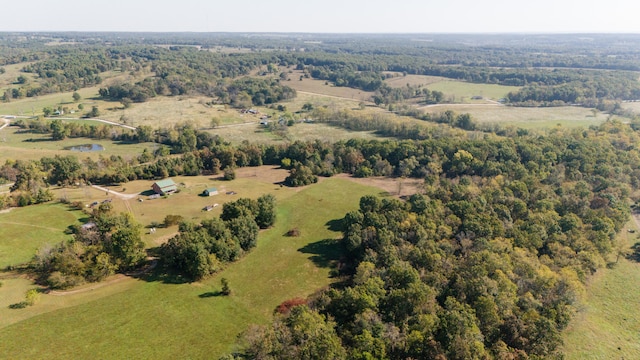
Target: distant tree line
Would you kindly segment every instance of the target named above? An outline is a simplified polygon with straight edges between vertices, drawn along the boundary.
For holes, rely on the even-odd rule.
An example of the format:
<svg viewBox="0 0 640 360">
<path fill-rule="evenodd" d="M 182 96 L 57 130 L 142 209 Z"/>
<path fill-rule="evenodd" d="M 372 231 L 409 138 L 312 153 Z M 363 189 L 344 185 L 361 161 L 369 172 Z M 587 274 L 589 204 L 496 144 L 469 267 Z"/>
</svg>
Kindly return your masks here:
<svg viewBox="0 0 640 360">
<path fill-rule="evenodd" d="M 285 67 L 292 66 L 315 78 L 330 81 L 337 86 L 346 86 L 369 91 L 379 91 L 386 102 L 398 97 L 389 93 L 390 89 L 384 85 L 384 79 L 392 75 L 387 72 L 439 76 L 470 82 L 522 86 L 528 86 L 521 92 L 514 92 L 510 99 L 513 104 L 546 105 L 564 103 L 585 103 L 600 100 L 620 100 L 637 99 L 640 92 L 640 86 L 633 71 L 640 70 L 639 54 L 633 50 L 615 47 L 599 41 L 600 53 L 595 46 L 567 43 L 568 48 L 575 48 L 575 53 L 559 52 L 551 45 L 538 40 L 531 48 L 514 43 L 503 45 L 467 46 L 460 43 L 416 44 L 400 37 L 392 42 L 387 37 L 372 38 L 370 45 L 335 39 L 324 45 L 311 47 L 310 51 L 298 52 L 285 47 L 278 51 L 227 54 L 201 50 L 190 46 L 161 47 L 146 45 L 132 39 L 114 41 L 108 46 L 99 42 L 43 47 L 40 40 L 34 40 L 32 50 L 27 43 L 22 59 L 37 60 L 21 69 L 36 76 L 36 81 L 22 84 L 5 92 L 2 96 L 4 101 L 82 88 L 101 84 L 103 73 L 110 71 L 128 73 L 136 80 L 110 84 L 102 89 L 101 94 L 104 98 L 119 101 L 123 99 L 140 102 L 154 96 L 197 94 L 220 97 L 220 102 L 231 103 L 228 93 L 233 97 L 235 87 L 243 87 L 255 105 L 266 104 L 289 98 L 292 92 L 285 87 L 278 88 L 277 84 L 270 84 L 271 90 L 248 91 L 257 84 L 242 84 L 244 80 L 234 80 L 261 66 L 272 64 Z M 5 51 L 8 55 L 17 48 L 15 44 L 8 40 Z M 268 44 L 271 40 L 263 40 L 265 48 L 278 48 Z M 228 44 L 235 40 L 218 39 L 221 43 Z M 237 40 L 248 44 L 253 41 Z M 204 44 L 207 39 L 199 38 Z"/>
</svg>

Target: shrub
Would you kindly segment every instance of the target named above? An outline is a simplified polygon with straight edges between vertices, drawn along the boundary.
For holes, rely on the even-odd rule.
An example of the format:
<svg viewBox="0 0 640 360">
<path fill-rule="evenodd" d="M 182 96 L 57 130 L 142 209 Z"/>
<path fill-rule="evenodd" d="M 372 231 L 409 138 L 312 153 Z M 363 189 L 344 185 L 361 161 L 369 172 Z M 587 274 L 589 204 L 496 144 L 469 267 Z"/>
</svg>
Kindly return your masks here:
<svg viewBox="0 0 640 360">
<path fill-rule="evenodd" d="M 233 180 L 234 180 L 236 176 L 235 171 L 232 167 L 226 167 L 224 171 L 223 179 L 228 181 Z"/>
<path fill-rule="evenodd" d="M 275 313 L 276 312 L 280 314 L 288 314 L 293 307 L 301 305 L 306 305 L 307 303 L 308 302 L 304 299 L 300 298 L 291 298 L 293 299 L 286 300 L 276 307 Z"/>
<path fill-rule="evenodd" d="M 300 232 L 298 228 L 297 227 L 290 230 L 286 233 L 286 236 L 291 237 L 296 237 L 300 236 Z"/>
<path fill-rule="evenodd" d="M 177 225 L 185 219 L 180 215 L 174 215 L 170 214 L 165 216 L 164 223 L 165 227 L 169 227 L 172 226 Z"/>
<path fill-rule="evenodd" d="M 226 296 L 230 295 L 231 292 L 228 281 L 226 278 L 221 278 L 221 283 L 222 287 L 221 294 Z"/>
</svg>

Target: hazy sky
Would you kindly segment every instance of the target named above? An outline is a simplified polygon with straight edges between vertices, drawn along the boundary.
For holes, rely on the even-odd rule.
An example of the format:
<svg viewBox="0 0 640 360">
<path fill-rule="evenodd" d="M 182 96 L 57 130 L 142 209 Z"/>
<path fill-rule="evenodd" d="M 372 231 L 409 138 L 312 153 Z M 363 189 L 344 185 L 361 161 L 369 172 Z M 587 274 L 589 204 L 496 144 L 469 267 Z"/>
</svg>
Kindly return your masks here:
<svg viewBox="0 0 640 360">
<path fill-rule="evenodd" d="M 508 0 L 326 0 L 322 1 L 312 0 L 133 0 L 26 0 L 3 2 L 0 31 L 168 31 L 225 32 L 355 32 L 362 33 L 405 32 L 418 33 L 451 32 L 622 32 L 640 33 L 640 2 L 636 0 L 532 0 L 528 1 Z"/>
</svg>

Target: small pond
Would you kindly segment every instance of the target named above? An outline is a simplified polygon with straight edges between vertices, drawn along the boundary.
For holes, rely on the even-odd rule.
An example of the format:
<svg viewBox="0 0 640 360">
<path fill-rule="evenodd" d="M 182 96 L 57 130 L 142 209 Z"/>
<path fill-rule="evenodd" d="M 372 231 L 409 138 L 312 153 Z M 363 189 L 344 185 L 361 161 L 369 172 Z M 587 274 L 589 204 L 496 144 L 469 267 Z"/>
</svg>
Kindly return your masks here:
<svg viewBox="0 0 640 360">
<path fill-rule="evenodd" d="M 98 144 L 82 144 L 84 145 L 80 145 L 64 148 L 67 150 L 83 152 L 101 151 L 105 150 L 103 146 Z"/>
</svg>

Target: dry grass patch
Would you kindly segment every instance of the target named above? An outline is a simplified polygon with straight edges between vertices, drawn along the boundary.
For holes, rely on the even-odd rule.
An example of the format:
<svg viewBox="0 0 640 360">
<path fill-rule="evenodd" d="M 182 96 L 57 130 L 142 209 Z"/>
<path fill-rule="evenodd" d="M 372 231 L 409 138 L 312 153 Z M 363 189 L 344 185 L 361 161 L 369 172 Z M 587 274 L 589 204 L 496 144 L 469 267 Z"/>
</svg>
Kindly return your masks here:
<svg viewBox="0 0 640 360">
<path fill-rule="evenodd" d="M 258 123 L 259 115 L 242 114 L 237 110 L 229 108 L 223 105 L 206 105 L 211 99 L 203 96 L 185 97 L 171 97 L 159 96 L 142 103 L 135 103 L 128 109 L 123 109 L 119 103 L 114 102 L 109 103 L 117 109 L 105 112 L 99 117 L 113 121 L 120 122 L 123 117 L 127 119 L 127 124 L 134 126 L 148 125 L 154 128 L 165 127 L 171 127 L 176 124 L 190 122 L 198 128 L 210 128 L 212 118 L 220 119 L 220 125 L 224 125 L 248 122 Z"/>
<path fill-rule="evenodd" d="M 470 102 L 472 97 L 479 96 L 495 100 L 505 97 L 509 92 L 518 90 L 521 87 L 490 84 L 479 84 L 453 80 L 448 80 L 431 84 L 428 88 L 431 90 L 435 90 L 443 92 L 445 94 L 445 98 L 452 97 L 452 102 Z"/>
<path fill-rule="evenodd" d="M 598 113 L 594 116 L 590 109 L 579 107 L 570 107 L 572 106 L 558 107 L 536 108 L 493 105 L 450 105 L 444 104 L 440 106 L 422 107 L 422 111 L 433 113 L 440 113 L 450 109 L 458 113 L 467 113 L 471 114 L 474 120 L 480 123 L 494 123 L 498 124 L 511 125 L 524 128 L 531 128 L 554 127 L 558 125 L 571 127 L 597 125 L 607 120 L 608 114 Z"/>
<path fill-rule="evenodd" d="M 640 113 L 640 102 L 626 102 L 622 103 L 622 108 L 627 110 L 631 110 L 637 113 Z"/>
<path fill-rule="evenodd" d="M 347 87 L 338 87 L 331 84 L 324 80 L 320 80 L 303 77 L 301 81 L 299 76 L 302 76 L 303 72 L 299 70 L 294 70 L 289 76 L 291 80 L 283 83 L 283 84 L 291 87 L 299 92 L 308 93 L 345 99 L 358 102 L 363 101 L 370 101 L 374 93 Z"/>
<path fill-rule="evenodd" d="M 421 193 L 424 185 L 424 181 L 419 179 L 404 178 L 380 177 L 359 178 L 346 174 L 337 174 L 335 177 L 349 180 L 362 185 L 370 186 L 382 189 L 386 195 L 401 197 L 409 196 L 414 194 Z"/>
<path fill-rule="evenodd" d="M 402 76 L 401 73 L 393 72 L 384 72 L 395 75 L 394 77 L 384 80 L 388 85 L 395 88 L 399 88 L 407 86 L 407 84 L 413 86 L 428 86 L 432 84 L 444 81 L 449 81 L 451 80 L 443 77 L 423 75 L 410 75 Z"/>
</svg>

